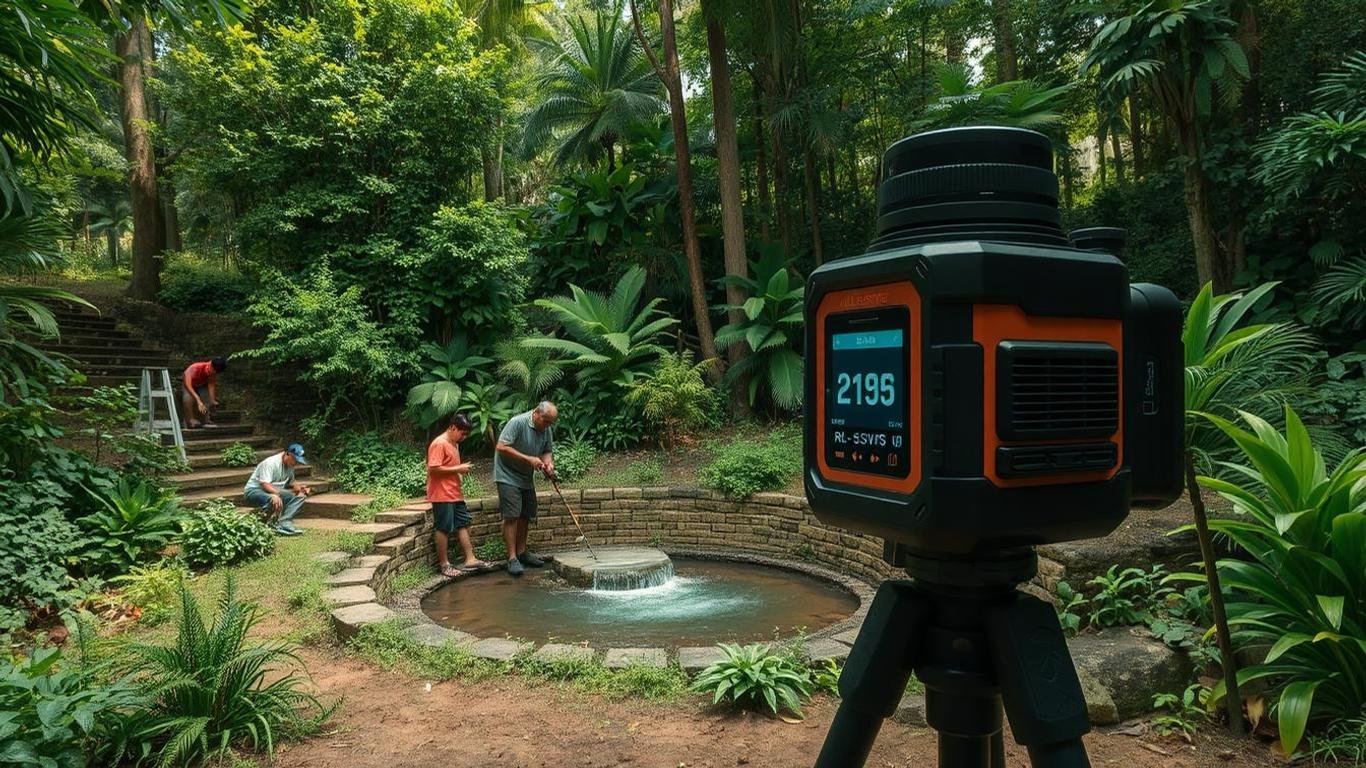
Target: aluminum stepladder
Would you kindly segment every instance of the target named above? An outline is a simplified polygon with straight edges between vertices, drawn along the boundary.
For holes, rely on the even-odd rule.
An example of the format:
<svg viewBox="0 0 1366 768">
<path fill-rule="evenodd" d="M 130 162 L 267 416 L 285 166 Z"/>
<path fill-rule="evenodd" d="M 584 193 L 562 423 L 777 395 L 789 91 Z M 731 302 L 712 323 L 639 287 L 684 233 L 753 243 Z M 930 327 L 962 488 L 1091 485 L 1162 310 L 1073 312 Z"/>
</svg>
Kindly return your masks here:
<svg viewBox="0 0 1366 768">
<path fill-rule="evenodd" d="M 173 436 L 174 444 L 183 462 L 188 462 L 184 439 L 179 421 L 174 393 L 168 368 L 142 368 L 139 395 L 139 414 L 137 428 L 154 435 L 169 434 Z M 156 404 L 158 400 L 164 401 L 166 418 L 158 420 Z M 153 389 L 153 377 L 160 377 L 160 389 Z"/>
</svg>

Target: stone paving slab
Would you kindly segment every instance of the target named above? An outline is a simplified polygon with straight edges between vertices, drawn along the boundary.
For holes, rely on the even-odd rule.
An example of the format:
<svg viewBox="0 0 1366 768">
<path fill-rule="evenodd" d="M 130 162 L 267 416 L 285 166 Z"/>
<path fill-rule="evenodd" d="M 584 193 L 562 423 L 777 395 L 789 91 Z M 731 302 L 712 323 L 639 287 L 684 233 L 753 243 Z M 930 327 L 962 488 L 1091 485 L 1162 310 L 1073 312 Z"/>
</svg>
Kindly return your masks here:
<svg viewBox="0 0 1366 768">
<path fill-rule="evenodd" d="M 359 628 L 368 624 L 377 623 L 395 617 L 395 613 L 386 607 L 377 603 L 365 603 L 336 609 L 331 612 L 331 617 L 338 636 L 343 640 L 347 640 L 354 636 Z"/>
<path fill-rule="evenodd" d="M 631 666 L 639 666 L 659 668 L 667 665 L 668 661 L 667 652 L 662 648 L 611 648 L 606 651 L 603 663 L 605 667 L 615 669 L 625 668 Z"/>
<path fill-rule="evenodd" d="M 349 553 L 337 551 L 326 551 L 315 555 L 314 560 L 324 565 L 333 567 L 346 564 L 350 562 L 351 556 Z"/>
<path fill-rule="evenodd" d="M 832 639 L 852 646 L 855 642 L 859 632 L 859 628 L 853 628 L 836 634 L 832 636 Z"/>
<path fill-rule="evenodd" d="M 458 646 L 470 646 L 477 640 L 474 636 L 464 632 L 424 622 L 420 622 L 404 630 L 404 634 L 414 641 L 422 645 L 432 647 L 440 647 L 449 643 Z"/>
<path fill-rule="evenodd" d="M 322 596 L 323 602 L 334 607 L 344 607 L 377 601 L 377 595 L 371 587 L 364 585 L 350 585 L 326 590 Z"/>
<path fill-rule="evenodd" d="M 843 661 L 849 656 L 849 646 L 832 639 L 819 639 L 810 641 L 806 645 L 806 654 L 811 661 L 819 661 L 830 660 Z"/>
<path fill-rule="evenodd" d="M 385 555 L 367 555 L 357 558 L 354 562 L 354 566 L 358 568 L 375 568 L 391 559 Z"/>
<path fill-rule="evenodd" d="M 694 674 L 726 658 L 725 652 L 717 646 L 707 646 L 703 647 L 679 647 L 678 652 L 678 658 L 680 666 L 685 673 Z"/>
<path fill-rule="evenodd" d="M 557 643 L 549 643 L 540 647 L 531 657 L 533 661 L 544 663 L 566 661 L 591 661 L 595 655 L 594 649 L 586 646 Z"/>
<path fill-rule="evenodd" d="M 470 652 L 476 656 L 495 661 L 509 661 L 517 655 L 531 648 L 533 644 L 529 642 L 525 642 L 502 638 L 486 638 L 472 643 L 469 647 Z"/>
<path fill-rule="evenodd" d="M 352 567 L 343 570 L 327 578 L 326 583 L 330 586 L 368 585 L 375 573 L 375 569 L 371 567 L 362 568 Z"/>
</svg>

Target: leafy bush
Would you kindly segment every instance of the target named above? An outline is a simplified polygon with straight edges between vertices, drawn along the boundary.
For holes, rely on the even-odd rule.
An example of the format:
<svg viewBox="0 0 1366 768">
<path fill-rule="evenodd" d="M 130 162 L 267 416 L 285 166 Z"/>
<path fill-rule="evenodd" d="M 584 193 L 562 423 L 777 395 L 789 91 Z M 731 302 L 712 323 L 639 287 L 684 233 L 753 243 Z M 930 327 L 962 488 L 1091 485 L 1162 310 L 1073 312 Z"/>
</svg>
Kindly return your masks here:
<svg viewBox="0 0 1366 768">
<path fill-rule="evenodd" d="M 1089 615 L 1090 625 L 1098 627 L 1142 625 L 1152 618 L 1154 609 L 1172 589 L 1160 585 L 1166 574 L 1162 565 L 1154 565 L 1150 573 L 1135 567 L 1121 569 L 1116 565 L 1109 568 L 1105 574 L 1092 579 L 1087 583 L 1099 589 L 1088 601 L 1092 609 Z"/>
<path fill-rule="evenodd" d="M 331 460 L 337 482 L 347 491 L 367 493 L 385 489 L 401 494 L 405 499 L 424 495 L 426 490 L 426 465 L 424 455 L 417 449 L 405 443 L 387 440 L 374 433 L 348 433 L 340 439 L 341 447 Z"/>
<path fill-rule="evenodd" d="M 90 671 L 63 666 L 59 648 L 38 648 L 27 658 L 6 657 L 0 660 L 0 736 L 0 760 L 7 765 L 30 765 L 57 768 L 83 768 L 90 764 L 94 753 L 106 740 L 108 732 L 118 719 L 118 709 L 134 700 L 133 689 L 121 682 L 106 686 L 97 683 Z"/>
<path fill-rule="evenodd" d="M 126 572 L 131 566 L 159 553 L 176 537 L 185 516 L 174 493 L 142 480 L 133 481 L 124 477 L 107 497 L 95 494 L 104 508 L 77 521 L 89 540 L 79 557 L 86 572 L 108 575 Z"/>
<path fill-rule="evenodd" d="M 215 500 L 204 504 L 190 518 L 181 537 L 182 557 L 191 566 L 221 567 L 251 560 L 270 554 L 275 549 L 275 535 L 255 514 L 238 512 L 229 501 Z"/>
<path fill-rule="evenodd" d="M 422 352 L 427 370 L 423 382 L 411 388 L 407 397 L 407 406 L 419 425 L 425 428 L 458 411 L 464 392 L 463 386 L 472 383 L 487 384 L 491 379 L 489 368 L 494 362 L 493 358 L 484 356 L 471 349 L 466 337 L 460 334 L 443 347 L 431 343 L 423 345 Z"/>
<path fill-rule="evenodd" d="M 296 671 L 303 663 L 279 640 L 250 646 L 246 636 L 260 620 L 260 609 L 237 599 L 234 580 L 230 574 L 219 599 L 217 613 L 207 625 L 201 609 L 183 582 L 179 589 L 181 609 L 175 640 L 167 645 L 135 643 L 129 646 L 128 670 L 146 700 L 130 713 L 128 731 L 136 735 L 142 749 L 158 753 L 161 765 L 193 763 L 223 755 L 239 744 L 271 755 L 278 740 L 314 732 L 335 710 L 301 688 L 305 678 Z M 113 763 L 125 757 L 142 758 L 131 745 L 126 749 L 115 748 Z"/>
<path fill-rule="evenodd" d="M 0 630 L 22 626 L 27 619 L 24 611 L 49 607 L 60 608 L 70 604 L 75 596 L 70 594 L 71 582 L 67 570 L 73 554 L 83 542 L 79 529 L 65 518 L 53 498 L 61 488 L 51 481 L 20 482 L 13 480 L 8 469 L 0 468 L 0 529 L 5 532 L 0 538 Z"/>
<path fill-rule="evenodd" d="M 173 561 L 144 566 L 134 566 L 127 574 L 116 577 L 110 581 L 119 588 L 124 601 L 140 609 L 139 622 L 151 626 L 159 624 L 172 617 L 179 586 L 188 576 L 185 567 Z"/>
<path fill-rule="evenodd" d="M 1056 589 L 1058 618 L 1063 631 L 1068 635 L 1074 635 L 1081 629 L 1082 617 L 1079 612 L 1087 601 L 1084 595 L 1075 590 L 1066 582 L 1059 582 Z"/>
<path fill-rule="evenodd" d="M 574 483 L 586 476 L 598 455 L 597 448 L 591 443 L 584 441 L 576 441 L 557 446 L 555 450 L 555 470 L 561 481 L 565 483 Z"/>
<path fill-rule="evenodd" d="M 628 467 L 632 477 L 639 485 L 652 485 L 657 483 L 663 478 L 664 470 L 662 461 L 656 458 L 646 458 L 634 462 Z"/>
<path fill-rule="evenodd" d="M 1181 694 L 1163 693 L 1153 696 L 1153 708 L 1161 713 L 1152 720 L 1153 729 L 1162 736 L 1178 735 L 1189 743 L 1199 724 L 1208 720 L 1208 703 L 1211 690 L 1198 682 L 1187 687 Z"/>
<path fill-rule="evenodd" d="M 1222 583 L 1235 597 L 1226 605 L 1236 647 L 1270 648 L 1262 663 L 1239 670 L 1238 684 L 1255 680 L 1269 682 L 1283 750 L 1293 755 L 1309 723 L 1360 716 L 1366 688 L 1366 590 L 1366 450 L 1357 449 L 1330 472 L 1295 411 L 1286 406 L 1284 435 L 1256 415 L 1242 414 L 1251 432 L 1213 415 L 1207 417 L 1239 447 L 1246 463 L 1230 465 L 1243 484 L 1207 477 L 1198 480 L 1231 502 L 1239 516 L 1210 520 L 1210 528 L 1225 535 L 1245 551 L 1252 561 L 1225 559 L 1217 563 Z M 1214 690 L 1216 700 L 1225 694 L 1222 685 Z M 1203 575 L 1187 574 L 1182 577 L 1202 581 Z"/>
<path fill-rule="evenodd" d="M 220 453 L 220 459 L 225 466 L 232 467 L 244 467 L 251 466 L 256 463 L 256 450 L 248 444 L 240 441 L 224 447 Z"/>
<path fill-rule="evenodd" d="M 741 707 L 754 708 L 765 706 L 776 715 L 781 707 L 801 716 L 801 701 L 811 695 L 812 685 L 809 675 L 790 653 L 775 652 L 768 644 L 753 644 L 744 646 L 722 643 L 719 647 L 724 651 L 726 658 L 708 667 L 700 673 L 691 686 L 694 691 L 713 694 L 714 704 L 726 700 Z"/>
<path fill-rule="evenodd" d="M 754 493 L 780 488 L 801 471 L 801 443 L 792 429 L 775 430 L 763 440 L 741 439 L 723 446 L 717 451 L 714 459 L 700 470 L 699 479 L 706 486 L 718 489 L 736 498 L 746 498 Z"/>
<path fill-rule="evenodd" d="M 731 386 L 749 376 L 748 400 L 753 405 L 762 386 L 770 402 L 785 410 L 796 410 L 802 405 L 804 361 L 799 351 L 802 344 L 804 285 L 791 279 L 788 262 L 780 248 L 766 249 L 760 260 L 750 263 L 750 277 L 727 276 L 726 282 L 740 285 L 750 297 L 741 305 L 723 307 L 740 311 L 744 314 L 740 322 L 728 324 L 717 331 L 715 341 L 719 350 L 744 342 L 749 349 L 738 363 L 728 368 L 722 382 L 723 387 Z"/>
<path fill-rule="evenodd" d="M 352 555 L 365 555 L 373 549 L 374 541 L 372 535 L 351 531 L 342 531 L 335 535 L 331 548 L 335 550 L 345 552 Z"/>
<path fill-rule="evenodd" d="M 157 296 L 159 302 L 169 308 L 185 312 L 226 313 L 241 313 L 253 300 L 257 291 L 256 281 L 242 273 L 207 263 L 201 260 L 190 260 L 172 255 L 162 275 L 161 288 Z"/>
<path fill-rule="evenodd" d="M 656 426 L 660 432 L 660 442 L 666 447 L 673 447 L 707 424 L 709 420 L 708 406 L 713 397 L 712 389 L 705 380 L 706 372 L 712 363 L 708 361 L 693 364 L 691 352 L 685 351 L 680 354 L 665 354 L 660 357 L 655 369 L 633 385 L 626 401 L 638 408 L 646 421 Z"/>
</svg>

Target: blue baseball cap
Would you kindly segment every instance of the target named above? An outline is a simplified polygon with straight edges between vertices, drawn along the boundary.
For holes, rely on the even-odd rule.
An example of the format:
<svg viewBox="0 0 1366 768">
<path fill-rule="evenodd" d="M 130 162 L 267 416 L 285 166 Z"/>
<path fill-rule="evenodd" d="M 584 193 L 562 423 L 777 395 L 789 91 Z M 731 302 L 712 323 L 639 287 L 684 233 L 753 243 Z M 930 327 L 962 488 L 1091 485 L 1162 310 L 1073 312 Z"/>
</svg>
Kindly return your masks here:
<svg viewBox="0 0 1366 768">
<path fill-rule="evenodd" d="M 294 443 L 287 446 L 286 451 L 294 456 L 300 465 L 307 465 L 308 463 L 305 458 L 305 451 L 303 445 L 296 443 Z"/>
</svg>

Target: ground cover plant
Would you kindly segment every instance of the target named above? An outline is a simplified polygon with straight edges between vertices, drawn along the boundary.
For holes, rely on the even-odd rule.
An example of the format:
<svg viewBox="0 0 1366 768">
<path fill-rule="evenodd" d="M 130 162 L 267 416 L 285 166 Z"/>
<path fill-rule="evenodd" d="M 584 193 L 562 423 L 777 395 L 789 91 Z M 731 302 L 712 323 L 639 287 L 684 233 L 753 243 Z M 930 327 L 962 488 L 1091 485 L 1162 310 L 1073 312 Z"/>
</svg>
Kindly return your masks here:
<svg viewBox="0 0 1366 768">
<path fill-rule="evenodd" d="M 174 494 L 150 482 L 123 477 L 107 496 L 96 496 L 102 508 L 78 520 L 78 524 L 93 543 L 81 553 L 84 568 L 91 573 L 107 575 L 123 573 L 133 566 L 159 554 L 180 532 L 186 516 Z"/>
<path fill-rule="evenodd" d="M 779 489 L 801 472 L 801 446 L 798 430 L 793 426 L 776 430 L 760 438 L 740 438 L 716 448 L 713 460 L 701 468 L 698 477 L 702 484 L 722 491 L 736 498 L 745 498 L 757 492 Z"/>
<path fill-rule="evenodd" d="M 791 652 L 773 649 L 769 644 L 758 643 L 741 646 L 724 643 L 719 645 L 726 657 L 703 670 L 692 683 L 692 690 L 712 695 L 714 704 L 726 701 L 742 707 L 766 708 L 775 715 L 782 709 L 801 717 L 801 702 L 810 696 L 814 686 L 809 671 Z"/>
<path fill-rule="evenodd" d="M 189 519 L 180 538 L 183 559 L 193 567 L 217 567 L 235 564 L 262 557 L 274 551 L 277 537 L 256 514 L 239 512 L 230 501 L 212 500 L 201 505 Z"/>
<path fill-rule="evenodd" d="M 250 466 L 256 463 L 256 451 L 249 444 L 239 441 L 224 447 L 220 453 L 220 457 L 224 465 L 231 467 L 243 467 Z"/>
<path fill-rule="evenodd" d="M 0 661 L 0 732 L 0 760 L 11 765 L 50 766 L 54 768 L 84 768 L 119 728 L 120 709 L 136 702 L 136 694 L 131 685 L 121 681 L 106 685 L 98 681 L 97 671 L 64 659 L 59 648 L 38 648 L 25 658 L 8 655 Z"/>
</svg>

